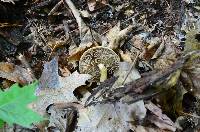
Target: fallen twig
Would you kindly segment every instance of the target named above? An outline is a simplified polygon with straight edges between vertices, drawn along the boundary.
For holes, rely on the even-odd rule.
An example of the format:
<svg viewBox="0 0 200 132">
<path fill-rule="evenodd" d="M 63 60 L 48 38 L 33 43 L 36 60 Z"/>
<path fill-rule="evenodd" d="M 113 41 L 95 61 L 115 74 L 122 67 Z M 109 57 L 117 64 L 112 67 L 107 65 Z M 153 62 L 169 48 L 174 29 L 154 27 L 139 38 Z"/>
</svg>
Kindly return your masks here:
<svg viewBox="0 0 200 132">
<path fill-rule="evenodd" d="M 64 0 L 65 2 L 71 10 L 77 22 L 79 29 L 80 33 L 80 37 L 81 39 L 85 36 L 83 36 L 85 32 L 89 29 L 83 21 L 81 17 L 81 15 L 74 5 L 72 1 L 70 0 Z"/>
<path fill-rule="evenodd" d="M 49 13 L 48 16 L 52 15 L 56 12 L 63 2 L 62 0 L 58 2 L 52 9 Z"/>
<path fill-rule="evenodd" d="M 139 97 L 138 99 L 136 98 L 131 101 L 132 102 L 139 101 L 137 100 L 141 99 L 152 97 L 160 93 L 161 92 L 156 92 L 146 96 L 147 95 L 142 95 L 140 96 L 139 95 L 146 90 L 146 89 L 156 85 L 159 82 L 164 82 L 166 79 L 168 77 L 177 70 L 182 68 L 187 60 L 194 54 L 198 54 L 200 53 L 199 51 L 195 51 L 187 54 L 178 60 L 172 65 L 168 68 L 160 71 L 152 71 L 148 73 L 150 74 L 145 74 L 143 77 L 126 84 L 122 87 L 117 88 L 113 90 L 112 89 L 108 89 L 106 90 L 105 84 L 106 82 L 103 83 L 98 87 L 97 88 L 88 99 L 86 103 L 90 105 L 93 105 L 99 103 L 116 102 L 120 100 L 121 98 L 127 96 L 125 95 L 129 95 L 134 98 L 135 96 L 139 96 Z M 110 86 L 106 86 L 108 87 L 111 87 L 113 83 L 110 83 Z M 98 95 L 98 98 L 94 97 Z M 101 96 L 101 100 L 97 100 L 100 98 Z M 111 81 L 115 81 L 117 80 L 113 80 Z M 104 91 L 103 93 L 101 92 Z"/>
</svg>

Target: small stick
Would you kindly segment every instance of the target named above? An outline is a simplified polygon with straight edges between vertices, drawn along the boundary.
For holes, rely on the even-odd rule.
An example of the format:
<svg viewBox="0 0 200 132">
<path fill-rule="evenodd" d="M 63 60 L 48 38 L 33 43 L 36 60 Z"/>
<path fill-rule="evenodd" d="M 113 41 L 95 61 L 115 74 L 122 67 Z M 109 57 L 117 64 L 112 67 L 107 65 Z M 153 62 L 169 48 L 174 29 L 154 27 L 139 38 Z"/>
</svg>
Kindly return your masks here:
<svg viewBox="0 0 200 132">
<path fill-rule="evenodd" d="M 62 0 L 58 2 L 52 9 L 49 13 L 48 16 L 52 15 L 56 12 L 63 2 Z"/>
<path fill-rule="evenodd" d="M 86 31 L 88 30 L 88 28 L 84 22 L 83 21 L 81 17 L 81 15 L 74 5 L 72 1 L 70 0 L 64 0 L 65 2 L 71 10 L 77 22 L 79 28 L 80 34 L 80 38 L 82 39 L 83 38 L 82 34 Z"/>
<path fill-rule="evenodd" d="M 65 0 L 65 3 L 68 5 L 72 12 L 79 26 L 81 27 L 83 21 L 82 20 L 81 16 L 79 12 L 76 8 L 71 0 Z"/>
<path fill-rule="evenodd" d="M 135 66 L 138 58 L 139 56 L 139 52 L 137 52 L 136 58 L 135 58 L 129 71 L 124 79 L 122 83 L 123 86 L 125 82 L 131 72 Z"/>
</svg>

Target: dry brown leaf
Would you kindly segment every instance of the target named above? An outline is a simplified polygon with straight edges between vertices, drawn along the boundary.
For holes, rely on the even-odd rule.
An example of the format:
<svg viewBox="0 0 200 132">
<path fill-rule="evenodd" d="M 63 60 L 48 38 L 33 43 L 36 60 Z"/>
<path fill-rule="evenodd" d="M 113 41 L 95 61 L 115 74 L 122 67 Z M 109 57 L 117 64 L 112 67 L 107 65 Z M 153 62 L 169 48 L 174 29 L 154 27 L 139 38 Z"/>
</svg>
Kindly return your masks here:
<svg viewBox="0 0 200 132">
<path fill-rule="evenodd" d="M 180 51 L 178 50 L 176 46 L 176 42 L 171 40 L 173 39 L 177 39 L 173 36 L 164 36 L 163 39 L 163 45 L 162 43 L 160 48 L 162 51 L 163 49 L 162 54 L 159 58 L 157 58 L 155 65 L 154 63 L 154 68 L 157 69 L 164 69 L 171 65 L 172 64 L 177 61 L 178 56 L 180 55 Z M 158 49 L 156 48 L 155 48 L 156 50 Z M 152 52 L 155 53 L 155 52 L 156 51 Z M 159 53 L 159 50 L 158 51 Z"/>
<path fill-rule="evenodd" d="M 122 132 L 127 131 L 131 128 L 129 126 L 131 125 L 128 123 L 134 121 L 134 117 L 144 118 L 146 114 L 146 110 L 144 106 L 144 102 L 143 101 L 139 101 L 137 102 L 129 105 L 127 104 L 123 104 L 119 102 L 114 105 L 110 104 L 100 104 L 93 106 L 92 106 L 79 110 L 79 117 L 76 131 L 78 132 L 82 131 L 86 132 L 102 132 L 117 131 Z"/>
<path fill-rule="evenodd" d="M 112 49 L 116 49 L 123 44 L 127 35 L 131 30 L 132 32 L 133 26 L 131 25 L 126 28 L 122 30 L 120 30 L 120 23 L 119 23 L 116 25 L 111 29 L 109 31 L 106 35 L 109 43 L 108 46 L 108 47 Z"/>
<path fill-rule="evenodd" d="M 171 53 L 167 55 L 162 55 L 161 57 L 157 59 L 156 63 L 154 64 L 154 68 L 157 69 L 164 69 L 168 67 L 174 63 L 177 59 L 177 57 L 175 53 Z"/>
<path fill-rule="evenodd" d="M 59 68 L 60 71 L 62 76 L 65 77 L 69 76 L 71 74 L 70 70 L 66 67 L 62 67 L 64 68 Z"/>
<path fill-rule="evenodd" d="M 107 4 L 107 0 L 87 0 L 87 3 L 90 11 L 94 11 L 99 9 L 103 7 Z"/>
<path fill-rule="evenodd" d="M 161 39 L 157 37 L 155 37 L 151 38 L 152 39 L 145 41 L 149 44 L 147 48 L 148 49 L 150 49 L 156 46 L 159 46 L 160 42 L 161 44 Z"/>
<path fill-rule="evenodd" d="M 131 40 L 133 46 L 138 49 L 141 50 L 144 48 L 144 41 L 140 35 L 134 35 Z"/>
<path fill-rule="evenodd" d="M 163 51 L 165 47 L 165 43 L 163 42 L 162 42 L 156 51 L 151 59 L 155 59 L 159 57 L 160 55 L 161 57 L 162 51 Z"/>
<path fill-rule="evenodd" d="M 87 50 L 90 48 L 97 46 L 98 46 L 97 42 L 100 43 L 101 43 L 101 38 L 99 34 L 92 30 L 88 30 L 84 36 L 81 40 L 81 42 L 79 46 L 79 47 L 76 48 L 70 51 L 68 59 L 69 62 L 76 61 L 80 60 L 81 55 Z"/>
<path fill-rule="evenodd" d="M 123 61 L 131 63 L 132 61 L 131 57 L 131 53 L 127 52 L 124 53 L 122 50 L 119 50 L 119 53 Z"/>
<path fill-rule="evenodd" d="M 80 59 L 80 58 L 84 52 L 90 48 L 97 46 L 97 44 L 95 43 L 88 42 L 87 45 L 78 47 L 74 49 L 71 51 L 69 56 L 68 59 L 69 62 L 79 61 Z"/>
<path fill-rule="evenodd" d="M 81 42 L 79 46 L 79 47 L 76 48 L 70 51 L 68 59 L 70 61 L 78 61 L 83 53 L 90 48 L 97 46 L 99 46 L 98 43 L 99 45 L 102 41 L 102 39 L 100 35 L 94 31 L 92 30 L 88 30 L 84 35 L 82 39 L 81 38 Z"/>
<path fill-rule="evenodd" d="M 191 92 L 199 98 L 200 96 L 200 53 L 196 53 L 198 54 L 194 54 L 188 61 L 184 66 L 181 73 L 181 80 L 183 83 L 183 85 L 187 91 Z"/>
<path fill-rule="evenodd" d="M 176 131 L 176 128 L 174 122 L 168 117 L 166 116 L 168 115 L 163 114 L 161 109 L 151 102 L 147 103 L 149 104 L 145 104 L 145 107 L 150 111 L 151 111 L 152 114 L 150 115 L 148 119 L 157 126 L 162 129 L 168 129 L 166 130 Z"/>
<path fill-rule="evenodd" d="M 47 40 L 49 41 L 47 43 L 49 44 L 46 46 L 50 47 L 52 52 L 56 49 L 61 47 L 62 46 L 66 44 L 66 40 L 62 40 L 57 38 L 52 38 L 54 39 L 51 38 Z"/>
<path fill-rule="evenodd" d="M 0 77 L 3 78 L 8 79 L 8 80 L 22 84 L 24 84 L 29 83 L 33 81 L 33 77 L 31 73 L 28 70 L 16 65 L 12 64 L 13 63 L 0 62 Z"/>
</svg>

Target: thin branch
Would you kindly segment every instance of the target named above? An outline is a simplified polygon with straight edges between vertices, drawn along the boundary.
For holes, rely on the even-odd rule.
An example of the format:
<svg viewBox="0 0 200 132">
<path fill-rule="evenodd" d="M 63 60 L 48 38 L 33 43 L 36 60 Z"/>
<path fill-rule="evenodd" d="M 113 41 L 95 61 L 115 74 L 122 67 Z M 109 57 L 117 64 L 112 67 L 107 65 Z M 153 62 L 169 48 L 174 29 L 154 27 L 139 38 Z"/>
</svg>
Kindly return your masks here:
<svg viewBox="0 0 200 132">
<path fill-rule="evenodd" d="M 58 2 L 52 9 L 49 13 L 48 16 L 52 15 L 56 12 L 63 2 L 62 0 Z"/>
<path fill-rule="evenodd" d="M 133 67 L 134 69 L 139 56 L 139 52 L 137 52 L 136 58 L 134 60 L 132 64 L 130 69 L 124 79 L 122 83 L 123 86 L 125 82 L 129 75 L 133 69 Z"/>
<path fill-rule="evenodd" d="M 80 37 L 82 40 L 83 36 L 84 32 L 85 32 L 89 29 L 83 21 L 81 17 L 81 15 L 78 9 L 76 9 L 76 8 L 71 0 L 64 0 L 65 2 L 71 10 L 77 22 L 79 29 L 80 33 Z"/>
</svg>

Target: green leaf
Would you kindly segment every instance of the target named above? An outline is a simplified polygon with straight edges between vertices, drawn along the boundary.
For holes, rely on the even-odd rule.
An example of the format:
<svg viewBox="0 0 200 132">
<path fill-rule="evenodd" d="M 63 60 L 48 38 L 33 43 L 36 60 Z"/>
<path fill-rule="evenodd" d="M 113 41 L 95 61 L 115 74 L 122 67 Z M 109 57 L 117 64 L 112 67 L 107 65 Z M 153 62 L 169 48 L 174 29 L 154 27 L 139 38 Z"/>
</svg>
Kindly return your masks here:
<svg viewBox="0 0 200 132">
<path fill-rule="evenodd" d="M 2 92 L 1 90 L 0 95 L 0 119 L 1 119 L 9 124 L 11 124 L 15 123 L 25 127 L 29 127 L 32 123 L 35 123 L 40 121 L 44 119 L 43 118 L 35 112 L 28 108 L 27 105 L 35 100 L 36 100 L 37 97 L 34 95 L 36 90 L 37 82 L 35 82 L 31 84 L 20 88 L 18 84 L 16 84 L 12 85 L 8 91 Z"/>
<path fill-rule="evenodd" d="M 4 121 L 0 119 L 0 128 L 2 128 L 5 122 Z"/>
</svg>

